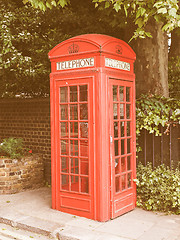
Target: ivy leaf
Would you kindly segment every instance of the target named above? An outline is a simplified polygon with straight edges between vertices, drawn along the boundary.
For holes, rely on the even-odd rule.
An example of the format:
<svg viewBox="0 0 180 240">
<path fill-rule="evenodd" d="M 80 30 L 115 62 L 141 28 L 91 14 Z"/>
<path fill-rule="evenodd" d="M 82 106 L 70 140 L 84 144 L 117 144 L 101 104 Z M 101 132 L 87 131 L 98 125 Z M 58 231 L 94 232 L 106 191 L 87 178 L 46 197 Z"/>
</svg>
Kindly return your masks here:
<svg viewBox="0 0 180 240">
<path fill-rule="evenodd" d="M 157 15 L 154 15 L 154 20 L 155 18 L 156 22 L 160 22 L 161 20 L 161 16 Z"/>
<path fill-rule="evenodd" d="M 141 15 L 141 8 L 138 8 L 136 15 L 136 19 L 140 17 Z"/>
<path fill-rule="evenodd" d="M 158 2 L 160 1 L 156 2 L 153 6 L 153 7 L 160 8 L 163 4 L 163 2 L 162 1 Z"/>
<path fill-rule="evenodd" d="M 145 35 L 150 38 L 152 38 L 152 36 L 150 32 L 145 32 Z"/>
<path fill-rule="evenodd" d="M 52 1 L 51 4 L 56 7 L 57 6 L 56 1 Z"/>
<path fill-rule="evenodd" d="M 168 12 L 170 16 L 176 17 L 177 10 L 175 8 L 171 8 Z"/>
<path fill-rule="evenodd" d="M 141 16 L 143 16 L 145 14 L 146 10 L 145 8 L 141 8 L 140 10 L 141 12 Z"/>
<path fill-rule="evenodd" d="M 46 6 L 50 9 L 52 9 L 52 5 L 48 2 L 46 2 Z"/>
<path fill-rule="evenodd" d="M 62 8 L 66 5 L 67 5 L 67 0 L 59 0 L 58 3 L 58 5 L 59 3 Z"/>
<path fill-rule="evenodd" d="M 95 3 L 95 8 L 99 7 L 98 6 L 98 3 Z"/>
<path fill-rule="evenodd" d="M 169 28 L 170 30 L 173 29 L 174 26 L 173 23 L 168 23 L 164 25 L 162 29 L 162 31 L 167 31 Z"/>
<path fill-rule="evenodd" d="M 137 24 L 139 28 L 143 28 L 142 27 L 144 23 L 142 18 L 138 18 L 135 23 L 136 24 Z"/>
<path fill-rule="evenodd" d="M 166 14 L 167 13 L 167 9 L 165 8 L 161 8 L 157 10 L 158 13 L 161 14 L 159 13 Z"/>
<path fill-rule="evenodd" d="M 105 8 L 109 8 L 110 7 L 110 3 L 109 2 L 105 2 Z"/>
<path fill-rule="evenodd" d="M 156 126 L 158 126 L 160 122 L 160 119 L 157 115 L 154 119 L 154 122 Z"/>
<path fill-rule="evenodd" d="M 35 8 L 39 8 L 38 7 L 42 10 L 45 11 L 46 9 L 46 7 L 43 2 L 38 2 L 40 3 L 35 3 Z"/>
<path fill-rule="evenodd" d="M 121 8 L 120 4 L 116 2 L 114 5 L 114 9 L 115 9 L 117 13 Z"/>
</svg>

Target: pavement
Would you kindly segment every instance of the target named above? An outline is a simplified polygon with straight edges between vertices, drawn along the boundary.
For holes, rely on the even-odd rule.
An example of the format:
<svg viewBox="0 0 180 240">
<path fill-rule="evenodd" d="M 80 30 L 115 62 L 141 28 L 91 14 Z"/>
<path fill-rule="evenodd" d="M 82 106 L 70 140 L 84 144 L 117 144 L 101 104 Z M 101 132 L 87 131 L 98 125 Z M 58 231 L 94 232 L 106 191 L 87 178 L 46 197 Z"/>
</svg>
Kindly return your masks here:
<svg viewBox="0 0 180 240">
<path fill-rule="evenodd" d="M 166 215 L 162 213 L 156 213 L 145 211 L 139 208 L 134 209 L 134 210 L 108 222 L 100 222 L 76 216 L 51 209 L 51 189 L 46 187 L 38 189 L 25 191 L 20 193 L 9 195 L 0 195 L 0 223 L 7 224 L 14 227 L 37 233 L 43 235 L 44 240 L 48 239 L 75 240 L 180 240 L 180 216 L 174 215 Z"/>
</svg>

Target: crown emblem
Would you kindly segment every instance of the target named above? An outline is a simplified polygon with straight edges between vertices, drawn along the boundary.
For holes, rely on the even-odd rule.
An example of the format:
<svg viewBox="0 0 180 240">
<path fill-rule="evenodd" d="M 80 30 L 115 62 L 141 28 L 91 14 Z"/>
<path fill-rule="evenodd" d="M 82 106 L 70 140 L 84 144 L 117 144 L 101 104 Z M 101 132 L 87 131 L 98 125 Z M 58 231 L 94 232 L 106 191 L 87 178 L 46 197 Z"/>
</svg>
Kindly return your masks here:
<svg viewBox="0 0 180 240">
<path fill-rule="evenodd" d="M 68 50 L 69 54 L 76 53 L 79 51 L 79 46 L 78 45 L 73 43 L 73 44 L 68 47 Z"/>
<path fill-rule="evenodd" d="M 116 53 L 118 54 L 122 54 L 123 50 L 121 46 L 119 45 L 117 45 L 116 48 Z"/>
</svg>

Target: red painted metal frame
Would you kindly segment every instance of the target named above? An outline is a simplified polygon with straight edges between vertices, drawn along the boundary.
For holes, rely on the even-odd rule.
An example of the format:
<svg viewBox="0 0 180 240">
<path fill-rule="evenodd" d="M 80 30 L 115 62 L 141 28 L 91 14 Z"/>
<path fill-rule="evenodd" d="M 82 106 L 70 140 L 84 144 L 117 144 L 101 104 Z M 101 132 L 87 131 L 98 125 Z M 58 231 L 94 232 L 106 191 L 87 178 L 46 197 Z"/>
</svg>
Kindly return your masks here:
<svg viewBox="0 0 180 240">
<path fill-rule="evenodd" d="M 64 191 L 61 187 L 61 181 L 59 176 L 57 175 L 57 188 L 56 191 L 61 193 L 57 195 L 57 209 L 62 211 L 66 208 L 66 212 L 73 214 L 79 215 L 80 214 L 85 217 L 93 218 L 94 217 L 93 213 L 94 205 L 94 185 L 90 184 L 89 194 L 81 191 L 82 192 L 76 191 Z M 89 151 L 89 159 L 93 159 L 92 160 L 89 165 L 89 180 L 90 182 L 94 182 L 94 165 L 93 158 L 94 160 L 93 153 L 93 145 L 91 146 L 92 142 L 93 143 L 91 139 L 93 139 L 93 112 L 92 101 L 91 103 L 90 99 L 92 96 L 92 77 L 87 77 L 79 78 L 81 77 L 71 79 L 69 77 L 63 79 L 65 80 L 61 81 L 57 81 L 56 91 L 57 97 L 56 101 L 58 101 L 59 97 L 58 93 L 59 91 L 59 87 L 64 86 L 75 86 L 79 85 L 81 86 L 85 84 L 87 85 L 89 89 L 88 100 L 89 106 L 88 111 L 89 133 L 89 147 L 92 151 Z M 57 174 L 61 172 L 60 171 L 60 163 L 58 160 L 58 156 L 60 156 L 60 149 L 61 148 L 57 147 Z M 88 177 L 79 173 L 80 174 L 72 174 L 72 170 L 70 176 L 74 176 L 79 177 L 78 181 L 84 177 L 88 178 Z M 56 109 L 57 115 L 58 117 L 60 115 L 59 111 L 59 107 L 60 106 L 56 105 Z M 60 128 L 57 132 L 57 139 L 61 139 L 60 138 L 59 134 L 60 132 Z M 78 137 L 75 141 L 81 141 L 83 140 Z M 84 157 L 77 156 L 79 160 L 83 158 Z M 74 153 L 73 155 L 70 159 L 74 158 Z M 59 126 L 59 123 L 57 122 L 57 126 Z M 58 144 L 60 142 L 57 140 Z M 80 121 L 83 122 L 83 120 Z"/>
<path fill-rule="evenodd" d="M 131 48 L 124 42 L 118 39 L 103 35 L 93 34 L 89 34 L 79 36 L 69 39 L 58 45 L 50 51 L 49 56 L 51 63 L 52 72 L 50 75 L 51 111 L 51 122 L 52 166 L 52 208 L 62 211 L 77 215 L 82 216 L 100 221 L 106 221 L 123 213 L 125 211 L 114 212 L 114 203 L 118 200 L 114 190 L 114 171 L 112 166 L 111 156 L 113 152 L 113 148 L 111 143 L 112 127 L 113 122 L 112 117 L 112 81 L 123 81 L 124 84 L 132 84 L 132 114 L 133 118 L 132 129 L 132 144 L 131 148 L 133 153 L 133 163 L 132 170 L 133 174 L 132 178 L 135 178 L 136 161 L 135 156 L 135 80 L 135 76 L 133 70 L 133 64 L 135 60 L 135 54 Z M 62 86 L 80 85 L 81 84 L 88 84 L 90 91 L 88 95 L 88 103 L 90 107 L 88 110 L 89 118 L 89 142 L 90 180 L 89 184 L 90 188 L 89 194 L 70 192 L 60 189 L 61 182 L 60 177 L 60 148 L 59 143 L 60 139 L 59 132 L 59 88 Z M 81 59 L 87 58 L 94 58 L 94 66 L 79 68 L 74 68 L 61 70 L 57 70 L 56 66 L 57 62 Z M 120 61 L 126 62 L 130 64 L 130 70 L 123 70 L 105 66 L 105 58 L 114 59 Z M 136 190 L 134 182 L 131 189 L 133 196 L 133 207 L 125 210 L 128 211 L 134 208 L 136 199 Z M 119 198 L 120 200 L 129 193 L 124 191 Z"/>
<path fill-rule="evenodd" d="M 110 123 L 110 129 L 111 135 L 113 140 L 110 147 L 111 151 L 110 153 L 111 165 L 111 188 L 112 186 L 111 193 L 111 218 L 114 218 L 133 209 L 135 207 L 136 197 L 136 186 L 133 180 L 136 176 L 136 170 L 135 166 L 136 158 L 135 150 L 136 146 L 135 131 L 134 133 L 135 125 L 135 114 L 133 104 L 135 100 L 134 91 L 134 83 L 129 81 L 125 81 L 120 79 L 116 79 L 110 78 L 110 92 L 109 94 L 111 99 L 113 99 L 112 92 L 112 86 L 119 86 L 124 88 L 124 94 L 126 94 L 125 89 L 130 88 L 130 99 L 127 103 L 126 99 L 122 100 L 118 100 L 114 101 L 117 106 L 122 104 L 124 107 L 123 111 L 125 116 L 121 119 L 113 119 L 113 100 L 110 107 L 110 114 L 111 118 Z M 114 122 L 118 123 L 118 135 L 116 138 L 119 144 L 119 156 L 115 157 L 114 150 L 114 128 L 113 124 Z M 119 163 L 117 165 L 119 169 L 116 174 L 118 175 L 115 177 L 115 159 L 119 159 Z M 130 105 L 130 117 L 127 118 L 127 112 L 126 105 Z M 129 154 L 127 151 L 127 139 L 129 139 L 131 144 L 130 145 Z M 120 182 L 120 188 L 118 185 L 118 190 L 116 193 L 116 177 Z M 125 183 L 124 189 L 122 189 L 122 183 L 120 178 L 125 177 L 124 183 Z M 123 137 L 120 128 L 120 124 L 124 123 Z M 131 187 L 128 187 L 128 175 L 131 174 L 131 179 L 130 181 Z M 130 124 L 130 131 L 128 135 L 127 131 L 127 122 L 131 123 Z M 125 142 L 124 143 L 124 154 L 122 154 L 121 141 Z M 127 160 L 128 156 L 130 159 L 130 169 L 128 170 L 128 164 Z M 122 159 L 124 159 L 124 170 L 122 170 Z M 120 112 L 118 114 L 120 117 Z"/>
</svg>

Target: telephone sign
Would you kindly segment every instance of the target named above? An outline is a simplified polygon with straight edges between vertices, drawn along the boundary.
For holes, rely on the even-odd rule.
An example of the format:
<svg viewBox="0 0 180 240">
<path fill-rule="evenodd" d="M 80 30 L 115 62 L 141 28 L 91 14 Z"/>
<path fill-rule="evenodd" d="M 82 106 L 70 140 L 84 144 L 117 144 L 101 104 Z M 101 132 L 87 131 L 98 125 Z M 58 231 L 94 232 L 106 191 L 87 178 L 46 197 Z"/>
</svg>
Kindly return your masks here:
<svg viewBox="0 0 180 240">
<path fill-rule="evenodd" d="M 92 66 L 94 66 L 94 58 L 87 58 L 83 59 L 80 59 L 72 60 L 61 62 L 57 62 L 57 70 L 64 70 L 68 69 L 81 68 Z"/>
</svg>

